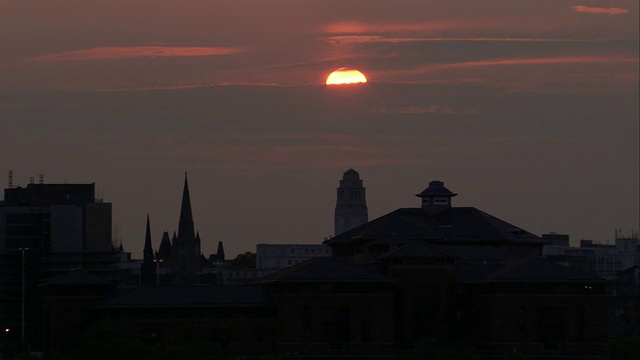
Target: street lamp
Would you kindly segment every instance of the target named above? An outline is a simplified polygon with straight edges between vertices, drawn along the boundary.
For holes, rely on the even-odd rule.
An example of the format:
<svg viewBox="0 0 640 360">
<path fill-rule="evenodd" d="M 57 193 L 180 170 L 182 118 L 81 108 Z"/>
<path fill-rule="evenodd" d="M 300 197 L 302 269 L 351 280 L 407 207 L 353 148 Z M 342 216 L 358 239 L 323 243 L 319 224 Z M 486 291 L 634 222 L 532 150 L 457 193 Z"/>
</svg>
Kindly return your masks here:
<svg viewBox="0 0 640 360">
<path fill-rule="evenodd" d="M 160 280 L 160 270 L 159 272 L 160 267 L 160 263 L 162 263 L 165 261 L 162 259 L 154 259 L 153 262 L 156 263 L 156 285 L 159 286 Z"/>
<path fill-rule="evenodd" d="M 26 295 L 25 286 L 25 252 L 30 249 L 28 248 L 22 247 L 17 250 L 21 251 L 22 263 L 22 301 L 21 318 L 22 326 L 21 333 L 21 337 L 24 341 L 25 335 L 25 299 Z"/>
</svg>

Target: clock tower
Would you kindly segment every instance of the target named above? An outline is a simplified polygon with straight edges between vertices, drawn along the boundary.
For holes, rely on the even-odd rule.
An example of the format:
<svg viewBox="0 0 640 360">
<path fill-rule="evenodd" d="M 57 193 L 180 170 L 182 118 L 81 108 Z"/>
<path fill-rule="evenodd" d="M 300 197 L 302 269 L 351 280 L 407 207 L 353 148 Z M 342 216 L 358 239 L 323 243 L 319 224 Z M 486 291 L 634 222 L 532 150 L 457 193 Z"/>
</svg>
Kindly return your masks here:
<svg viewBox="0 0 640 360">
<path fill-rule="evenodd" d="M 357 171 L 350 169 L 345 172 L 337 190 L 337 200 L 335 209 L 334 226 L 334 236 L 335 236 L 368 222 L 368 212 L 366 202 L 365 189 Z"/>
</svg>

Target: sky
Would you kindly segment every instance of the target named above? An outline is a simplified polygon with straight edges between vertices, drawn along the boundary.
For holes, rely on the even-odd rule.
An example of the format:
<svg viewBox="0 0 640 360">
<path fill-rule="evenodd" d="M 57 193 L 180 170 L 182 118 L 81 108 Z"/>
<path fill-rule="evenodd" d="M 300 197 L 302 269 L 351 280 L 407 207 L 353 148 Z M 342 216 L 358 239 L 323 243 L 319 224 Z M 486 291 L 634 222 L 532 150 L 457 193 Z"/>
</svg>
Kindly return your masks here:
<svg viewBox="0 0 640 360">
<path fill-rule="evenodd" d="M 539 235 L 553 231 L 570 235 L 574 245 L 581 239 L 612 243 L 615 229 L 639 231 L 639 36 L 638 1 L 478 0 L 433 1 L 429 0 L 59 0 L 55 2 L 3 0 L 0 18 L 0 174 L 13 170 L 15 186 L 23 186 L 42 173 L 46 183 L 95 183 L 100 197 L 113 204 L 114 235 L 135 258 L 142 255 L 146 215 L 150 216 L 154 248 L 158 246 L 163 231 L 177 231 L 184 172 L 188 174 L 196 230 L 201 234 L 203 254 L 212 254 L 222 240 L 227 256 L 254 250 L 257 243 L 317 244 L 332 235 L 337 183 L 349 167 L 358 170 L 366 188 L 370 220 L 402 207 L 419 207 L 416 195 L 437 179 L 457 194 L 453 206 L 472 206 Z M 368 77 L 368 84 L 325 86 L 325 78 L 341 66 L 360 70 Z"/>
</svg>

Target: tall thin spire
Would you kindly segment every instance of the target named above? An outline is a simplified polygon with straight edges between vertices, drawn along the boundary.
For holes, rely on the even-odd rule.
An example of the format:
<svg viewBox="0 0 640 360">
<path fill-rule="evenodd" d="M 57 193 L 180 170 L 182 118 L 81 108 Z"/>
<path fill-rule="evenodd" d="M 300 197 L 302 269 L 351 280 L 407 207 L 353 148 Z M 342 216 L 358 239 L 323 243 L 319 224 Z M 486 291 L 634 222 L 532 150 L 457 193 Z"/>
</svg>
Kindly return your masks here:
<svg viewBox="0 0 640 360">
<path fill-rule="evenodd" d="M 216 255 L 218 261 L 224 262 L 225 260 L 225 255 L 222 241 L 219 241 Z"/>
<path fill-rule="evenodd" d="M 154 259 L 154 252 L 153 252 L 151 236 L 150 223 L 149 214 L 147 214 L 146 227 L 145 244 L 143 252 L 143 260 L 148 261 L 146 260 L 150 261 Z"/>
<path fill-rule="evenodd" d="M 146 228 L 145 243 L 143 251 L 143 261 L 141 265 L 141 269 L 140 280 L 142 286 L 153 286 L 156 282 L 156 275 L 154 262 L 154 252 L 152 246 L 151 234 L 150 225 L 149 215 L 147 214 Z"/>
<path fill-rule="evenodd" d="M 190 199 L 187 176 L 187 174 L 185 171 L 185 177 L 182 200 L 181 211 L 179 220 L 178 237 L 180 239 L 195 239 L 195 232 Z"/>
</svg>

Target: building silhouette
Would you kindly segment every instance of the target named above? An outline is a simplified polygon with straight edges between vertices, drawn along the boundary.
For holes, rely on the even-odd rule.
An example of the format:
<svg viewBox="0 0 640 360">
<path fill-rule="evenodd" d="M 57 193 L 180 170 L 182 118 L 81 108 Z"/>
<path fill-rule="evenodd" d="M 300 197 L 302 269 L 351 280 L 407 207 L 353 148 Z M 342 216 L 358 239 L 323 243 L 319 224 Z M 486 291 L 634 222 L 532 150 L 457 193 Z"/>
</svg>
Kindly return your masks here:
<svg viewBox="0 0 640 360">
<path fill-rule="evenodd" d="M 337 198 L 334 216 L 334 235 L 338 235 L 346 231 L 363 224 L 368 221 L 368 211 L 366 201 L 366 191 L 360 178 L 358 172 L 353 169 L 349 169 L 343 175 L 343 179 L 341 180 L 337 189 Z"/>
<path fill-rule="evenodd" d="M 142 285 L 148 286 L 165 285 L 191 285 L 199 283 L 203 267 L 207 267 L 209 263 L 201 253 L 201 241 L 199 233 L 195 232 L 187 174 L 185 173 L 178 227 L 178 233 L 174 232 L 170 240 L 168 232 L 164 232 L 157 251 L 154 254 L 151 239 L 151 232 L 148 216 L 145 238 L 145 245 L 143 251 L 143 261 L 141 268 Z M 218 246 L 219 255 L 224 259 L 224 252 L 221 241 Z M 218 260 L 218 255 L 214 258 Z"/>
<path fill-rule="evenodd" d="M 140 279 L 140 285 L 145 286 L 152 286 L 156 284 L 156 263 L 153 261 L 156 260 L 153 248 L 151 235 L 149 214 L 147 214 L 146 228 L 145 235 L 145 240 L 143 252 L 143 258 L 141 266 Z"/>
<path fill-rule="evenodd" d="M 535 235 L 519 227 L 472 207 L 454 207 L 451 200 L 456 194 L 447 189 L 442 181 L 431 181 L 426 189 L 415 196 L 421 197 L 421 206 L 417 208 L 401 208 L 329 239 L 324 242 L 332 248 L 334 256 L 353 262 L 364 263 L 372 261 L 379 256 L 403 246 L 418 242 L 424 242 L 434 244 L 481 245 L 498 247 L 521 255 L 532 256 L 539 256 L 546 241 Z"/>
<path fill-rule="evenodd" d="M 35 349 L 42 348 L 45 342 L 45 306 L 39 285 L 63 274 L 81 269 L 93 272 L 103 278 L 114 278 L 117 274 L 120 251 L 112 243 L 112 205 L 95 198 L 95 184 L 47 184 L 42 182 L 37 184 L 31 183 L 24 187 L 4 189 L 4 199 L 0 204 L 0 322 L 2 327 L 18 333 L 24 331 L 25 336 Z"/>
<path fill-rule="evenodd" d="M 172 249 L 171 280 L 173 284 L 195 284 L 197 281 L 197 275 L 200 271 L 202 263 L 202 259 L 199 234 L 195 232 L 189 190 L 187 176 L 185 172 L 185 177 L 182 198 L 177 237 L 173 240 Z"/>
<path fill-rule="evenodd" d="M 640 265 L 640 240 L 637 233 L 630 233 L 628 237 L 623 237 L 620 233 L 616 231 L 615 244 L 598 244 L 591 240 L 581 239 L 578 247 L 574 247 L 570 246 L 569 235 L 552 233 L 542 235 L 543 239 L 548 239 L 550 243 L 543 247 L 542 255 L 549 260 L 557 262 L 569 266 L 592 272 L 606 279 L 612 279 L 621 271 L 635 266 Z"/>
<path fill-rule="evenodd" d="M 247 285 L 221 286 L 186 286 L 172 282 L 160 287 L 114 287 L 81 274 L 46 283 L 48 317 L 57 333 L 52 349 L 66 349 L 62 344 L 69 339 L 81 339 L 84 328 L 115 328 L 132 342 L 146 344 L 154 349 L 178 348 L 209 355 L 234 356 L 238 358 L 258 358 L 269 356 L 286 359 L 429 358 L 440 344 L 450 344 L 453 350 L 467 349 L 481 359 L 510 358 L 568 359 L 603 357 L 606 351 L 609 311 L 605 280 L 593 274 L 544 260 L 540 253 L 547 241 L 519 227 L 472 207 L 454 207 L 451 200 L 456 194 L 448 190 L 441 181 L 432 181 L 421 194 L 419 207 L 398 209 L 324 241 L 324 245 L 331 248 L 332 256 L 312 257 L 259 278 Z M 628 286 L 636 286 L 639 271 L 629 275 Z M 632 308 L 635 304 L 617 303 L 617 309 Z M 280 246 L 274 250 L 291 251 L 292 247 Z M 68 304 L 73 301 L 79 305 L 72 308 Z"/>
</svg>

